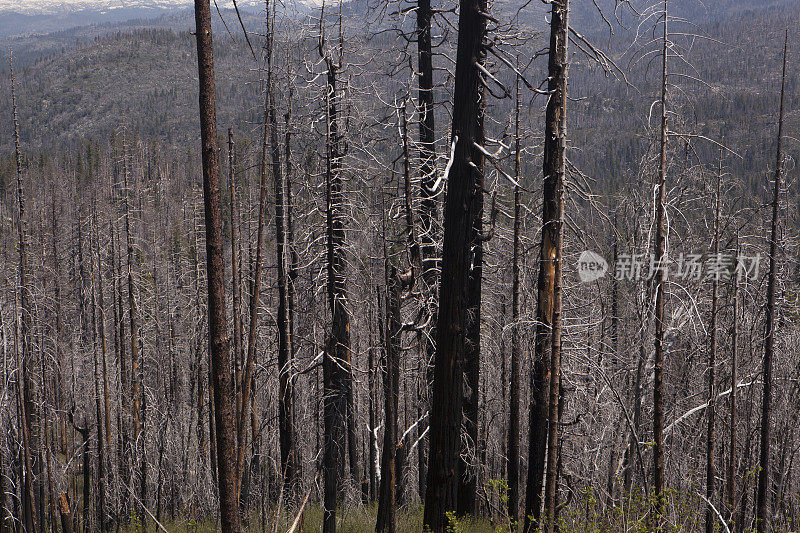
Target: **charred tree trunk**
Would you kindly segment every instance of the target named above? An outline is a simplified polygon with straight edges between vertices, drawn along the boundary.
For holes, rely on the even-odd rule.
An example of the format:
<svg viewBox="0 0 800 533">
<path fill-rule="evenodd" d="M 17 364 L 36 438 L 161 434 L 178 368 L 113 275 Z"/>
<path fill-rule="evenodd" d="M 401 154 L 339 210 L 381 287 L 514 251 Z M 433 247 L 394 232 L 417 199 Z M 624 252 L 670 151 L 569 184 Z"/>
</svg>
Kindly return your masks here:
<svg viewBox="0 0 800 533">
<path fill-rule="evenodd" d="M 707 369 L 708 375 L 708 404 L 706 410 L 707 419 L 706 464 L 706 494 L 707 504 L 705 520 L 705 533 L 713 533 L 716 520 L 715 512 L 710 508 L 714 498 L 715 472 L 715 427 L 716 401 L 716 384 L 715 380 L 716 372 L 718 289 L 719 280 L 715 276 L 712 280 L 712 305 L 710 321 L 709 346 Z M 722 153 L 720 157 L 716 186 L 716 201 L 714 219 L 714 257 L 718 256 L 719 252 L 720 226 L 720 189 L 722 170 Z"/>
<path fill-rule="evenodd" d="M 737 429 L 737 394 L 738 366 L 738 328 L 739 306 L 739 279 L 737 274 L 732 277 L 732 312 L 731 337 L 730 376 L 731 389 L 729 401 L 729 452 L 726 470 L 726 477 L 725 498 L 728 524 L 731 529 L 739 520 L 735 520 L 736 488 L 735 470 L 737 459 L 737 447 L 736 443 Z M 738 234 L 737 235 L 737 256 L 739 251 Z"/>
<path fill-rule="evenodd" d="M 397 475 L 395 459 L 398 445 L 399 378 L 402 324 L 400 314 L 400 282 L 397 271 L 393 266 L 389 272 L 387 263 L 387 282 L 386 337 L 384 373 L 384 438 L 381 459 L 381 475 L 376 532 L 394 533 L 396 529 L 396 487 Z"/>
<path fill-rule="evenodd" d="M 450 168 L 445 206 L 443 255 L 436 334 L 436 352 L 430 422 L 429 454 L 424 515 L 424 525 L 434 533 L 444 532 L 448 524 L 446 513 L 457 510 L 461 445 L 461 427 L 463 405 L 464 365 L 468 352 L 469 318 L 467 311 L 473 279 L 471 271 L 476 259 L 473 247 L 478 235 L 476 224 L 481 219 L 483 154 L 476 146 L 483 144 L 483 121 L 482 86 L 478 66 L 485 56 L 484 39 L 486 31 L 486 2 L 482 0 L 461 0 L 460 6 L 452 133 L 452 142 L 455 146 Z"/>
<path fill-rule="evenodd" d="M 37 518 L 39 514 L 35 508 L 37 501 L 34 496 L 33 482 L 35 477 L 32 459 L 32 419 L 35 418 L 32 387 L 33 383 L 30 375 L 31 355 L 30 343 L 31 325 L 31 311 L 29 301 L 30 297 L 27 279 L 27 265 L 25 223 L 24 165 L 21 147 L 16 99 L 16 91 L 12 57 L 10 61 L 10 70 L 12 90 L 12 109 L 14 128 L 14 140 L 17 177 L 19 274 L 19 297 L 21 318 L 19 322 L 19 338 L 21 348 L 14 350 L 21 359 L 18 363 L 18 369 L 21 374 L 21 380 L 18 380 L 18 390 L 20 394 L 20 424 L 23 437 L 23 448 L 25 466 L 23 495 L 24 524 L 30 533 L 39 533 Z"/>
<path fill-rule="evenodd" d="M 97 468 L 98 484 L 96 492 L 97 496 L 97 502 L 96 517 L 98 528 L 101 532 L 105 532 L 105 476 L 103 424 L 104 421 L 100 389 L 98 382 L 100 378 L 98 348 L 98 332 L 99 322 L 102 318 L 97 311 L 98 306 L 96 293 L 97 281 L 103 273 L 98 273 L 99 267 L 99 261 L 95 261 L 96 255 L 92 249 L 91 258 L 91 266 L 92 284 L 91 291 L 93 351 L 94 374 L 93 378 L 97 437 Z M 95 231 L 96 229 L 96 216 L 95 221 Z"/>
<path fill-rule="evenodd" d="M 241 277 L 238 236 L 237 196 L 235 171 L 236 167 L 235 143 L 232 128 L 228 129 L 228 159 L 230 202 L 231 250 L 232 280 L 232 303 L 233 309 L 234 347 L 233 358 L 236 362 L 234 368 L 238 367 L 238 362 L 242 357 L 243 327 L 242 323 L 240 298 L 241 294 Z"/>
<path fill-rule="evenodd" d="M 273 174 L 275 170 L 275 158 L 278 159 L 277 170 L 280 174 L 279 149 L 277 143 L 277 133 L 273 132 L 274 120 L 274 111 L 270 113 L 272 98 L 271 89 L 268 85 L 264 114 L 265 123 L 261 149 L 259 204 L 255 261 L 253 268 L 249 310 L 250 316 L 247 351 L 243 380 L 241 384 L 241 400 L 235 426 L 237 447 L 236 456 L 236 502 L 240 501 L 242 481 L 244 466 L 244 452 L 246 445 L 246 433 L 247 421 L 250 405 L 250 397 L 253 384 L 253 369 L 255 358 L 257 340 L 256 336 L 258 324 L 258 309 L 260 301 L 261 281 L 261 272 L 263 260 L 263 251 L 264 229 L 266 222 L 266 201 L 268 158 L 269 145 L 272 144 L 273 166 Z M 268 76 L 268 83 L 271 83 L 271 72 Z M 218 441 L 218 448 L 218 452 L 221 445 Z M 268 57 L 272 55 L 269 51 Z"/>
<path fill-rule="evenodd" d="M 218 445 L 217 452 L 221 529 L 223 533 L 239 533 L 236 470 L 236 436 L 234 430 L 234 384 L 232 379 L 226 316 L 224 288 L 224 265 L 218 155 L 213 52 L 210 5 L 208 0 L 195 0 L 195 12 L 199 83 L 199 103 L 202 145 L 204 202 L 205 206 L 208 294 L 208 312 L 209 348 L 212 364 L 211 370 L 214 392 L 216 436 Z"/>
<path fill-rule="evenodd" d="M 519 482 L 520 454 L 519 450 L 520 434 L 519 406 L 520 398 L 520 360 L 521 356 L 520 335 L 520 298 L 521 212 L 521 191 L 519 185 L 515 185 L 514 196 L 513 245 L 512 272 L 512 335 L 510 383 L 509 392 L 510 397 L 508 431 L 508 514 L 512 524 L 515 528 L 519 520 L 519 503 L 520 499 Z M 519 75 L 516 80 L 515 119 L 515 179 L 519 184 L 520 174 L 520 141 L 519 120 L 520 116 L 519 93 Z"/>
<path fill-rule="evenodd" d="M 332 318 L 331 333 L 328 339 L 323 362 L 324 414 L 324 508 L 323 533 L 336 533 L 336 507 L 341 481 L 340 476 L 345 456 L 344 442 L 347 436 L 348 395 L 351 386 L 350 319 L 347 303 L 347 293 L 345 271 L 344 201 L 341 176 L 342 154 L 340 144 L 338 109 L 337 73 L 341 65 L 341 56 L 337 62 L 324 49 L 324 43 L 321 37 L 319 51 L 327 65 L 326 108 L 327 135 L 326 172 L 327 205 L 326 222 L 327 271 L 328 299 Z"/>
<path fill-rule="evenodd" d="M 376 370 L 375 355 L 376 349 L 372 326 L 374 319 L 372 312 L 370 312 L 370 323 L 369 334 L 370 346 L 368 350 L 368 368 L 369 418 L 369 450 L 368 454 L 369 466 L 369 502 L 376 501 L 378 488 L 377 485 L 377 471 L 376 467 L 377 455 L 377 434 L 376 430 L 378 417 L 377 414 L 377 399 Z M 380 306 L 378 306 L 378 313 L 380 313 Z"/>
<path fill-rule="evenodd" d="M 288 315 L 289 267 L 290 259 L 287 244 L 287 214 L 285 178 L 281 165 L 275 92 L 273 80 L 272 58 L 274 41 L 270 30 L 267 36 L 267 88 L 268 110 L 272 164 L 272 170 L 275 192 L 275 217 L 278 306 L 277 311 L 279 388 L 278 393 L 279 437 L 281 469 L 286 489 L 290 488 L 295 477 L 293 412 L 292 399 L 293 395 L 291 378 L 292 370 L 291 364 L 292 340 Z"/>
<path fill-rule="evenodd" d="M 770 266 L 768 278 L 766 316 L 765 320 L 765 336 L 763 366 L 762 370 L 764 383 L 762 402 L 758 486 L 755 518 L 758 533 L 765 533 L 771 521 L 767 514 L 769 506 L 770 470 L 770 452 L 772 396 L 772 378 L 776 317 L 776 290 L 777 248 L 783 156 L 782 147 L 787 56 L 788 48 L 788 31 L 787 29 L 784 47 L 777 147 L 776 164 L 772 204 L 772 216 L 770 234 Z"/>
<path fill-rule="evenodd" d="M 664 307 L 665 273 L 663 268 L 657 268 L 655 276 L 655 320 L 653 406 L 653 471 L 655 506 L 653 518 L 654 529 L 659 529 L 664 509 L 663 493 L 664 487 L 664 468 L 663 429 L 664 425 L 663 394 L 664 324 Z M 666 253 L 666 230 L 665 223 L 667 146 L 668 132 L 667 95 L 668 35 L 668 0 L 664 0 L 662 53 L 661 116 L 660 150 L 656 200 L 654 258 L 656 265 L 664 265 Z"/>
<path fill-rule="evenodd" d="M 420 181 L 420 235 L 422 262 L 422 281 L 420 289 L 431 317 L 431 326 L 425 336 L 424 353 L 426 360 L 424 376 L 426 384 L 420 391 L 423 401 L 427 403 L 429 399 L 429 382 L 432 376 L 431 366 L 435 351 L 435 328 L 438 305 L 438 296 L 436 292 L 437 275 L 436 230 L 437 211 L 435 197 L 436 146 L 433 83 L 433 60 L 431 30 L 431 22 L 433 14 L 430 0 L 417 0 L 417 54 L 419 75 L 418 82 L 419 133 Z M 425 501 L 427 465 L 425 438 L 418 446 L 419 482 L 418 492 L 421 500 Z M 421 435 L 424 431 L 427 424 L 421 422 L 419 429 Z"/>
<path fill-rule="evenodd" d="M 563 183 L 566 159 L 566 126 L 567 78 L 568 0 L 552 2 L 548 86 L 549 97 L 546 113 L 544 158 L 543 165 L 543 212 L 537 302 L 537 320 L 530 416 L 529 463 L 526 502 L 526 533 L 541 526 L 542 484 L 546 463 L 548 483 L 545 496 L 549 531 L 554 509 L 557 439 L 558 401 L 560 370 L 560 305 L 561 250 L 563 205 Z M 545 463 L 545 451 L 549 446 L 549 452 Z"/>
<path fill-rule="evenodd" d="M 59 496 L 58 503 L 62 527 L 62 533 L 73 533 L 73 524 L 72 513 L 70 507 L 69 499 L 67 493 L 65 491 Z"/>
</svg>

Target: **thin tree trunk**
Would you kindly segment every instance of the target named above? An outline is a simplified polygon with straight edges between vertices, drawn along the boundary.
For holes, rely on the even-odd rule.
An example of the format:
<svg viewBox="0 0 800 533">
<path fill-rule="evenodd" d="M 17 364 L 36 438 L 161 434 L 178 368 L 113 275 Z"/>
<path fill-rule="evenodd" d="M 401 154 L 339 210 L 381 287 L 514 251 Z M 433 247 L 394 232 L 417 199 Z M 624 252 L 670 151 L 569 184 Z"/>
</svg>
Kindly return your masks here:
<svg viewBox="0 0 800 533">
<path fill-rule="evenodd" d="M 774 345 L 775 339 L 777 247 L 780 206 L 779 203 L 780 195 L 783 159 L 782 147 L 786 72 L 788 45 L 788 31 L 787 29 L 784 47 L 777 147 L 776 164 L 772 205 L 772 217 L 770 235 L 770 268 L 768 276 L 764 355 L 762 372 L 764 381 L 761 416 L 759 468 L 756 510 L 756 526 L 758 533 L 764 533 L 769 526 L 770 520 L 766 513 L 769 506 L 770 468 L 770 451 L 772 396 L 772 378 Z"/>
<path fill-rule="evenodd" d="M 716 520 L 715 512 L 711 508 L 710 504 L 714 499 L 715 469 L 715 433 L 716 389 L 715 377 L 716 373 L 717 329 L 718 295 L 718 287 L 719 281 L 716 275 L 712 280 L 712 305 L 710 322 L 708 362 L 707 366 L 708 378 L 708 402 L 706 410 L 707 419 L 706 474 L 706 494 L 707 504 L 705 520 L 705 533 L 713 533 Z M 720 225 L 720 189 L 722 170 L 722 153 L 720 157 L 716 186 L 716 202 L 714 220 L 714 258 L 718 257 L 719 253 Z"/>
<path fill-rule="evenodd" d="M 212 365 L 211 373 L 214 386 L 214 394 L 218 473 L 221 526 L 222 533 L 239 533 L 239 521 L 237 499 L 236 438 L 234 431 L 234 385 L 230 369 L 231 365 L 226 316 L 224 288 L 224 265 L 217 137 L 213 52 L 210 5 L 208 0 L 195 0 L 195 8 L 199 85 L 199 104 L 201 128 L 206 237 L 208 288 L 208 317 L 209 349 Z"/>
<path fill-rule="evenodd" d="M 272 169 L 275 191 L 275 219 L 278 304 L 277 311 L 279 388 L 278 392 L 279 436 L 281 471 L 283 475 L 285 489 L 289 489 L 294 479 L 294 432 L 292 399 L 293 395 L 291 377 L 292 369 L 290 364 L 292 351 L 290 327 L 288 314 L 289 256 L 287 246 L 287 224 L 285 192 L 285 178 L 281 167 L 275 92 L 273 77 L 272 59 L 274 42 L 271 31 L 267 31 L 267 85 L 268 115 L 272 162 Z M 273 23 L 268 15 L 268 24 Z"/>
<path fill-rule="evenodd" d="M 548 481 L 545 487 L 546 527 L 551 531 L 555 500 L 555 478 L 557 462 L 557 442 L 558 398 L 560 375 L 560 302 L 561 250 L 563 207 L 563 183 L 566 160 L 567 44 L 569 0 L 552 2 L 548 86 L 548 91 L 552 92 L 547 105 L 545 130 L 542 236 L 538 281 L 537 320 L 531 399 L 530 449 L 526 502 L 526 533 L 541 526 L 542 480 L 546 463 Z M 545 449 L 549 450 L 545 458 Z"/>
<path fill-rule="evenodd" d="M 258 220 L 256 246 L 255 264 L 253 268 L 252 283 L 252 289 L 250 300 L 250 320 L 248 334 L 247 356 L 245 364 L 244 376 L 241 386 L 241 406 L 236 423 L 237 450 L 236 457 L 236 498 L 238 503 L 240 497 L 244 460 L 244 452 L 246 437 L 245 429 L 250 403 L 250 397 L 253 378 L 253 369 L 257 341 L 256 336 L 258 324 L 258 308 L 260 300 L 260 293 L 261 273 L 263 258 L 263 237 L 266 218 L 267 158 L 269 145 L 272 144 L 273 162 L 273 174 L 275 170 L 275 153 L 279 154 L 279 148 L 277 142 L 277 133 L 272 130 L 275 123 L 274 110 L 270 113 L 272 104 L 271 73 L 271 66 L 268 75 L 268 89 L 264 115 L 265 122 L 262 146 Z M 280 163 L 278 154 L 277 172 L 280 173 Z M 271 58 L 271 49 L 267 55 Z"/>
<path fill-rule="evenodd" d="M 661 105 L 661 134 L 658 179 L 657 183 L 655 251 L 654 261 L 658 267 L 655 276 L 655 319 L 653 405 L 653 472 L 655 499 L 653 522 L 656 529 L 660 529 L 660 524 L 664 509 L 664 471 L 663 428 L 664 422 L 663 399 L 664 320 L 665 273 L 663 268 L 666 252 L 666 229 L 665 225 L 667 145 L 668 128 L 667 99 L 668 30 L 668 0 L 664 0 L 662 52 L 662 80 L 660 101 Z"/>
<path fill-rule="evenodd" d="M 729 402 L 729 453 L 726 471 L 726 483 L 725 494 L 727 517 L 729 527 L 734 527 L 735 517 L 735 499 L 736 487 L 735 470 L 737 455 L 736 437 L 737 433 L 737 400 L 736 396 L 738 375 L 738 338 L 739 296 L 739 282 L 738 273 L 732 277 L 732 302 L 732 312 L 730 369 L 731 375 L 730 379 L 731 387 Z M 739 252 L 738 233 L 737 235 L 737 257 Z"/>
<path fill-rule="evenodd" d="M 369 404 L 369 451 L 368 455 L 369 465 L 369 502 L 375 501 L 377 489 L 377 472 L 376 468 L 377 454 L 377 434 L 376 430 L 377 422 L 376 374 L 375 351 L 378 349 L 375 347 L 372 326 L 374 317 L 370 311 L 369 341 L 370 345 L 368 351 L 368 382 Z M 380 313 L 380 306 L 377 311 Z"/>
<path fill-rule="evenodd" d="M 92 281 L 91 292 L 93 352 L 94 373 L 93 377 L 97 439 L 97 472 L 98 486 L 96 491 L 97 499 L 96 519 L 100 532 L 105 531 L 105 477 L 103 425 L 103 411 L 101 403 L 100 387 L 97 382 L 100 378 L 98 350 L 98 322 L 103 318 L 98 316 L 96 290 L 98 277 L 102 276 L 102 273 L 98 273 L 99 267 L 99 261 L 95 261 L 96 255 L 93 249 L 91 255 L 91 269 Z M 96 216 L 93 217 L 96 232 Z"/>
<path fill-rule="evenodd" d="M 508 431 L 508 514 L 514 529 L 519 520 L 519 503 L 520 499 L 519 484 L 520 450 L 519 452 L 520 435 L 519 405 L 520 399 L 520 359 L 521 355 L 520 336 L 520 259 L 521 251 L 521 191 L 519 186 L 520 172 L 520 139 L 519 122 L 520 114 L 519 75 L 516 80 L 515 117 L 515 179 L 517 183 L 514 190 L 513 252 L 512 267 L 512 337 L 511 358 L 510 397 Z"/>
<path fill-rule="evenodd" d="M 228 129 L 228 160 L 230 199 L 231 252 L 232 278 L 232 293 L 234 340 L 234 351 L 233 360 L 240 361 L 242 353 L 242 323 L 240 297 L 241 293 L 240 288 L 241 281 L 240 276 L 240 270 L 238 236 L 237 198 L 235 169 L 236 165 L 235 144 L 232 127 Z"/>
<path fill-rule="evenodd" d="M 19 322 L 19 336 L 21 348 L 16 350 L 18 358 L 18 369 L 21 374 L 21 380 L 18 380 L 18 389 L 20 396 L 20 425 L 22 429 L 25 467 L 24 480 L 24 503 L 25 525 L 29 532 L 38 533 L 37 514 L 34 509 L 36 501 L 34 497 L 31 440 L 31 418 L 35 416 L 32 398 L 32 383 L 29 366 L 31 358 L 29 336 L 31 315 L 29 303 L 29 290 L 27 282 L 27 262 L 25 228 L 24 167 L 20 140 L 19 123 L 17 111 L 15 82 L 12 57 L 10 61 L 10 70 L 12 89 L 12 104 L 14 132 L 15 157 L 17 173 L 17 191 L 18 207 L 19 295 L 21 318 Z"/>
<path fill-rule="evenodd" d="M 400 314 L 400 282 L 397 271 L 393 266 L 389 272 L 388 258 L 385 257 L 387 274 L 386 345 L 386 355 L 384 369 L 384 439 L 381 457 L 381 477 L 376 532 L 394 533 L 396 529 L 396 455 L 398 444 L 398 423 L 400 359 L 402 326 Z"/>
</svg>

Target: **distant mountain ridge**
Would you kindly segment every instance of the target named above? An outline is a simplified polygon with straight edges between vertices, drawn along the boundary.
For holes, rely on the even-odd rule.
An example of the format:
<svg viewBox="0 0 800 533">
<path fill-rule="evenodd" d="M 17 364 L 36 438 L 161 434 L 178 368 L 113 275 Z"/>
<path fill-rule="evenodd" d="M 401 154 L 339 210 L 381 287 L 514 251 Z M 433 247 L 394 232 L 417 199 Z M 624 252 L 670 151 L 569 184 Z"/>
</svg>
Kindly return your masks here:
<svg viewBox="0 0 800 533">
<path fill-rule="evenodd" d="M 91 12 L 108 13 L 119 10 L 125 11 L 132 10 L 144 10 L 161 11 L 187 8 L 193 5 L 193 0 L 0 0 L 0 12 L 7 11 L 25 15 L 50 15 L 80 12 Z M 263 3 L 256 0 L 236 0 L 240 8 L 256 9 L 261 7 Z M 233 8 L 233 0 L 218 0 L 217 4 L 222 8 Z"/>
</svg>

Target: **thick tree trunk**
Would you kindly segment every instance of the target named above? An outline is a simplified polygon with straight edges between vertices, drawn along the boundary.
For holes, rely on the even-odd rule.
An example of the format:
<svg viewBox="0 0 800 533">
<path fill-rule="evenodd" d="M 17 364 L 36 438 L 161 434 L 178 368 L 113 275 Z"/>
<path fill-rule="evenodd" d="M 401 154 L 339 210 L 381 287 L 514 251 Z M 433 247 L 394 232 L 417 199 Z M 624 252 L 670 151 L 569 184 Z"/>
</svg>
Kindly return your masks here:
<svg viewBox="0 0 800 533">
<path fill-rule="evenodd" d="M 59 496 L 58 503 L 62 527 L 62 533 L 73 533 L 73 523 L 69 500 L 66 492 L 64 492 Z"/>
<path fill-rule="evenodd" d="M 279 436 L 281 471 L 287 489 L 291 487 L 295 475 L 293 414 L 292 399 L 293 395 L 291 378 L 292 370 L 291 366 L 292 342 L 288 313 L 289 269 L 290 258 L 287 243 L 287 208 L 285 194 L 285 177 L 281 166 L 275 91 L 272 62 L 274 40 L 270 30 L 267 36 L 267 94 L 268 108 L 267 115 L 271 150 L 272 172 L 275 196 L 275 217 L 278 305 L 277 310 L 279 387 L 278 394 Z M 268 14 L 268 25 L 272 22 Z"/>
<path fill-rule="evenodd" d="M 777 248 L 783 156 L 782 147 L 788 39 L 787 29 L 784 48 L 777 146 L 776 164 L 772 204 L 772 216 L 770 234 L 770 266 L 768 278 L 766 316 L 765 320 L 765 336 L 763 366 L 763 378 L 764 382 L 761 415 L 759 470 L 756 509 L 756 526 L 758 533 L 764 533 L 769 526 L 771 519 L 767 514 L 769 503 L 770 473 L 770 452 L 772 396 L 772 374 L 775 337 Z"/>
<path fill-rule="evenodd" d="M 234 432 L 234 384 L 232 379 L 226 316 L 224 288 L 224 265 L 217 137 L 213 52 L 210 5 L 208 0 L 195 0 L 195 11 L 199 83 L 199 104 L 201 128 L 208 284 L 208 314 L 209 348 L 212 364 L 211 372 L 214 390 L 216 436 L 218 444 L 217 454 L 221 524 L 222 533 L 239 533 L 236 470 L 236 436 Z"/>
<path fill-rule="evenodd" d="M 339 128 L 337 74 L 340 67 L 341 55 L 337 63 L 326 50 L 321 37 L 319 51 L 327 65 L 326 108 L 326 205 L 327 292 L 332 320 L 330 336 L 327 341 L 323 363 L 324 412 L 324 453 L 323 459 L 324 481 L 324 506 L 323 533 L 336 533 L 336 508 L 345 458 L 345 442 L 347 437 L 348 397 L 352 384 L 350 341 L 350 319 L 347 303 L 344 218 L 345 206 L 341 176 L 342 157 Z"/>
<path fill-rule="evenodd" d="M 461 0 L 460 5 L 452 133 L 452 142 L 455 148 L 449 175 L 444 217 L 444 243 L 436 334 L 436 352 L 430 422 L 427 487 L 425 500 L 424 525 L 434 533 L 444 532 L 448 525 L 447 512 L 457 511 L 461 445 L 461 429 L 463 401 L 464 369 L 470 322 L 467 312 L 474 254 L 473 246 L 478 236 L 475 225 L 481 218 L 482 190 L 479 186 L 482 176 L 484 155 L 476 146 L 483 143 L 483 121 L 482 88 L 478 66 L 485 57 L 484 39 L 486 31 L 486 3 L 482 0 Z"/>
<path fill-rule="evenodd" d="M 544 177 L 543 196 L 542 238 L 540 251 L 537 304 L 537 321 L 531 399 L 529 453 L 529 463 L 526 502 L 526 533 L 541 526 L 542 484 L 546 463 L 548 483 L 545 496 L 547 511 L 548 527 L 554 515 L 557 438 L 558 398 L 560 375 L 560 295 L 562 220 L 563 214 L 563 183 L 566 159 L 567 47 L 568 31 L 568 0 L 552 2 L 548 85 L 549 97 L 546 114 L 543 172 Z M 550 451 L 546 458 L 545 451 L 549 445 Z"/>
</svg>

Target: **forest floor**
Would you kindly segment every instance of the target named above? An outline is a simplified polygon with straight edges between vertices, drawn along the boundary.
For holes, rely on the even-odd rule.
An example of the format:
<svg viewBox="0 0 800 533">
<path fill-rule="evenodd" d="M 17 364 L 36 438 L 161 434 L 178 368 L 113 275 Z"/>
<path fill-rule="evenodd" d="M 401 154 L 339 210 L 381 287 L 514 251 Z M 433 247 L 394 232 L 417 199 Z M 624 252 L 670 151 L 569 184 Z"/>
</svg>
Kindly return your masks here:
<svg viewBox="0 0 800 533">
<path fill-rule="evenodd" d="M 337 518 L 337 533 L 364 533 L 374 531 L 377 513 L 377 504 L 368 506 L 359 506 L 339 510 Z M 397 516 L 397 533 L 418 533 L 422 531 L 423 511 L 421 505 L 408 509 L 399 509 Z M 210 521 L 198 523 L 194 521 L 178 520 L 162 524 L 169 533 L 213 533 L 218 530 L 218 524 Z M 462 519 L 452 525 L 455 533 L 498 533 L 508 531 L 501 526 L 493 525 L 487 520 L 477 519 Z M 298 532 L 317 532 L 322 530 L 322 506 L 308 504 L 303 515 L 302 527 Z M 266 527 L 262 530 L 260 518 L 254 517 L 247 526 L 243 528 L 243 533 L 271 533 L 274 529 L 275 515 L 269 515 L 266 521 Z M 289 530 L 296 515 L 282 512 L 276 530 L 281 533 Z M 141 524 L 135 521 L 119 531 L 129 533 L 141 533 Z M 148 521 L 148 531 L 154 532 L 152 521 Z"/>
</svg>

